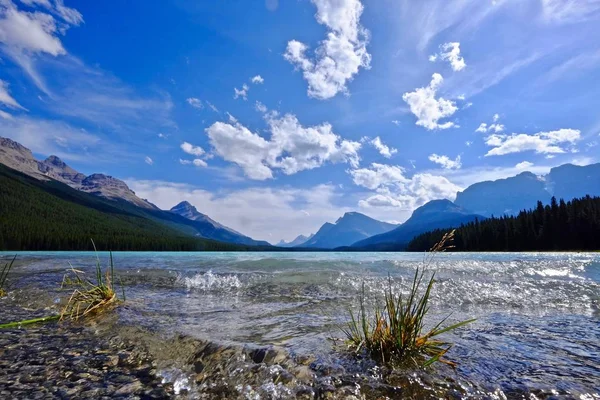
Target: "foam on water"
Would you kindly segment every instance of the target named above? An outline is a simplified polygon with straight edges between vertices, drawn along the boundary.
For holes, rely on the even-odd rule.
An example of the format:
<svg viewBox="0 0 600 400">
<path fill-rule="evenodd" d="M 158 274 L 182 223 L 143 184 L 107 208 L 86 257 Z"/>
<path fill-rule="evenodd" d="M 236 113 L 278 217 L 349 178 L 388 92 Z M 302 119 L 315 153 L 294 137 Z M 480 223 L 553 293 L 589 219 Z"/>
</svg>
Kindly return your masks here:
<svg viewBox="0 0 600 400">
<path fill-rule="evenodd" d="M 191 277 L 187 277 L 179 278 L 178 281 L 182 283 L 189 289 L 192 289 L 204 291 L 212 291 L 225 292 L 234 291 L 242 287 L 242 283 L 236 275 L 228 274 L 221 275 L 215 274 L 210 270 L 204 273 L 197 274 Z"/>
</svg>

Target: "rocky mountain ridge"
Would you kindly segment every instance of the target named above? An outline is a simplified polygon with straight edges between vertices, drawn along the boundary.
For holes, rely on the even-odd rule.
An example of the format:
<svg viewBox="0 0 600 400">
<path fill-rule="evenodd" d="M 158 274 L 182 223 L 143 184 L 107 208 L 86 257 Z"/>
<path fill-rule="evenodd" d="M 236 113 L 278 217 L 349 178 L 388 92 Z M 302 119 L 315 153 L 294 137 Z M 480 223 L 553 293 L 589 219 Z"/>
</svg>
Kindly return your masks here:
<svg viewBox="0 0 600 400">
<path fill-rule="evenodd" d="M 55 180 L 65 184 L 75 189 L 109 199 L 114 200 L 122 199 L 142 208 L 157 209 L 157 207 L 146 200 L 140 198 L 122 181 L 113 177 L 98 173 L 87 176 L 73 169 L 57 156 L 52 155 L 42 161 L 36 160 L 30 149 L 11 139 L 0 137 L 0 163 L 39 180 Z"/>
</svg>

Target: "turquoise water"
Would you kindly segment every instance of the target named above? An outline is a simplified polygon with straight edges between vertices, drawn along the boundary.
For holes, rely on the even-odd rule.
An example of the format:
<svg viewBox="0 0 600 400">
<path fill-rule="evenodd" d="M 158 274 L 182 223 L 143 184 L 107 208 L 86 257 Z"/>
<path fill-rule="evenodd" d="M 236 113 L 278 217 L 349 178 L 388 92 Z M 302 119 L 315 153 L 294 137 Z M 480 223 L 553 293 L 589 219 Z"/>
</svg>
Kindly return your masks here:
<svg viewBox="0 0 600 400">
<path fill-rule="evenodd" d="M 179 333 L 205 340 L 234 345 L 279 345 L 298 355 L 317 355 L 321 363 L 351 368 L 328 338 L 341 337 L 339 326 L 347 321 L 349 307 L 354 307 L 364 284 L 368 299 L 373 302 L 381 299 L 389 277 L 395 290 L 405 291 L 416 268 L 423 265 L 423 254 L 410 253 L 114 253 L 114 259 L 128 296 L 127 306 L 118 310 L 119 319 L 124 323 L 153 329 L 164 335 Z M 456 345 L 447 356 L 460 363 L 456 371 L 443 369 L 435 373 L 436 379 L 454 379 L 474 395 L 484 393 L 496 398 L 529 396 L 593 399 L 600 391 L 600 253 L 448 253 L 437 255 L 429 267 L 438 277 L 432 297 L 431 324 L 450 314 L 449 322 L 477 317 L 476 322 L 445 337 Z M 21 252 L 15 274 L 19 287 L 56 285 L 71 264 L 74 268 L 88 270 L 93 267 L 94 253 L 70 252 Z M 103 265 L 107 263 L 108 253 L 99 253 Z M 15 253 L 0 253 L 3 260 Z"/>
</svg>

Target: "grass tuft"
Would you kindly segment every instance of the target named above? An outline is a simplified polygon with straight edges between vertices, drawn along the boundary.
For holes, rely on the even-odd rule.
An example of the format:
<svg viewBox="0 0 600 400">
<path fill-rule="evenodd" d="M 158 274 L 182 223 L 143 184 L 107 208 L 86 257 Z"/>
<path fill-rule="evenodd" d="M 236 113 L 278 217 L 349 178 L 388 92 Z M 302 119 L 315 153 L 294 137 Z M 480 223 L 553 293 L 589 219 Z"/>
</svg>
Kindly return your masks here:
<svg viewBox="0 0 600 400">
<path fill-rule="evenodd" d="M 355 315 L 350 309 L 350 320 L 343 330 L 350 348 L 357 353 L 365 351 L 374 359 L 383 363 L 397 366 L 410 364 L 425 367 L 439 361 L 455 367 L 455 363 L 442 358 L 453 345 L 436 337 L 442 334 L 451 331 L 474 321 L 474 319 L 464 321 L 442 328 L 449 316 L 445 318 L 428 331 L 424 331 L 425 319 L 430 309 L 429 304 L 432 289 L 435 282 L 435 272 L 426 278 L 426 269 L 433 259 L 432 254 L 421 269 L 417 269 L 408 295 L 393 294 L 391 278 L 389 277 L 383 307 L 376 305 L 370 317 L 366 310 L 365 303 L 365 290 L 363 282 L 362 294 L 359 299 L 359 312 Z M 450 243 L 453 238 L 454 230 L 444 236 L 442 240 L 431 249 L 431 253 L 442 252 L 452 247 Z"/>
<path fill-rule="evenodd" d="M 0 274 L 0 297 L 3 297 L 7 295 L 6 283 L 8 275 L 16 259 L 17 255 L 15 255 L 11 261 L 3 266 L 1 271 Z"/>
<path fill-rule="evenodd" d="M 95 280 L 88 279 L 83 271 L 77 270 L 71 267 L 72 274 L 64 276 L 61 286 L 61 290 L 67 286 L 75 288 L 67 303 L 59 315 L 55 315 L 8 323 L 0 324 L 0 329 L 20 327 L 27 325 L 57 320 L 63 321 L 68 320 L 76 321 L 82 318 L 101 313 L 110 307 L 115 305 L 120 301 L 115 290 L 115 277 L 113 256 L 111 251 L 109 266 L 105 272 L 102 269 L 98 255 L 96 259 Z M 5 270 L 10 269 L 11 263 L 9 267 L 5 266 L 2 271 L 0 283 L 3 283 L 5 279 Z M 125 293 L 122 283 L 121 285 L 123 296 L 122 300 L 125 301 Z M 95 245 L 92 240 L 92 242 L 96 251 Z"/>
<path fill-rule="evenodd" d="M 115 279 L 112 252 L 110 254 L 110 265 L 106 272 L 103 273 L 99 258 L 96 260 L 95 280 L 87 279 L 84 272 L 72 268 L 73 277 L 65 276 L 61 288 L 67 285 L 76 287 L 69 300 L 61 312 L 60 316 L 60 320 L 78 320 L 93 314 L 98 314 L 119 301 L 117 294 L 114 288 Z"/>
</svg>

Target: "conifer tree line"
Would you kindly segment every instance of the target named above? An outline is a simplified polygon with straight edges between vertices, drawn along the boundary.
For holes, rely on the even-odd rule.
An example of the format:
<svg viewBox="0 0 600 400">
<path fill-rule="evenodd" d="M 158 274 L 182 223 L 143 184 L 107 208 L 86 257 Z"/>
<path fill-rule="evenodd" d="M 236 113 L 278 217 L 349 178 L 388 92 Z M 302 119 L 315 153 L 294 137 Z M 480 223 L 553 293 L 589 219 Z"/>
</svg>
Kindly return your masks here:
<svg viewBox="0 0 600 400">
<path fill-rule="evenodd" d="M 462 225 L 456 229 L 453 251 L 546 251 L 577 250 L 586 251 L 600 250 L 600 197 L 587 197 L 577 198 L 567 202 L 563 200 L 558 201 L 553 197 L 549 205 L 544 205 L 540 200 L 534 209 L 524 210 L 515 216 L 494 217 Z M 414 238 L 407 246 L 407 251 L 426 251 L 441 239 L 443 235 L 452 229 L 440 229 L 424 233 Z"/>
<path fill-rule="evenodd" d="M 212 251 L 251 250 L 248 246 L 225 243 L 189 236 L 157 222 L 112 207 L 104 201 L 87 194 L 82 194 L 61 184 L 43 183 L 0 165 L 0 250 L 29 250 L 33 251 L 52 250 L 93 250 L 92 238 L 99 250 L 130 251 Z"/>
</svg>

